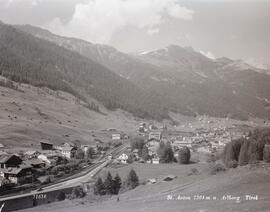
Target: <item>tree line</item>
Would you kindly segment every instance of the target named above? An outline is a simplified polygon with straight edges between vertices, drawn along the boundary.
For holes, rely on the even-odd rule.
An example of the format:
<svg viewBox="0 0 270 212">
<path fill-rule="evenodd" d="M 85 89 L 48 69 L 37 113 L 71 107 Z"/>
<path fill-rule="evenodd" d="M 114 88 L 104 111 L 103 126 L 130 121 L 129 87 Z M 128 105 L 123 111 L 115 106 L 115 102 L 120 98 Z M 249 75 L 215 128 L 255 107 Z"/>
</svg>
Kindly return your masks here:
<svg viewBox="0 0 270 212">
<path fill-rule="evenodd" d="M 120 189 L 124 187 L 128 189 L 133 189 L 139 185 L 139 179 L 134 169 L 131 169 L 129 173 L 125 182 L 122 182 L 122 180 L 118 174 L 119 173 L 116 174 L 114 178 L 112 176 L 110 172 L 108 172 L 105 179 L 103 181 L 101 177 L 98 177 L 97 181 L 95 182 L 94 189 L 94 194 L 97 195 L 116 195 L 119 193 Z"/>
<path fill-rule="evenodd" d="M 234 140 L 226 145 L 223 152 L 222 158 L 226 166 L 226 167 L 231 168 L 237 167 L 238 165 L 242 166 L 244 165 L 256 163 L 263 160 L 266 162 L 270 162 L 270 129 L 256 129 L 253 131 L 249 132 L 249 134 L 245 139 L 244 137 Z"/>
</svg>

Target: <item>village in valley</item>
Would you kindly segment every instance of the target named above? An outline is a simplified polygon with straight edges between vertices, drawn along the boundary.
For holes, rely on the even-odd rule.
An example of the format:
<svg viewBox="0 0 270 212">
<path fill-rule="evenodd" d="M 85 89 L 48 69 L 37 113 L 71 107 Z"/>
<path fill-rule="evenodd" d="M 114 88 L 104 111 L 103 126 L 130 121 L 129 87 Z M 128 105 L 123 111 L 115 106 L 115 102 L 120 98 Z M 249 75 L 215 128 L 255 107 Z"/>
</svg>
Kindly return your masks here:
<svg viewBox="0 0 270 212">
<path fill-rule="evenodd" d="M 140 163 L 157 164 L 162 163 L 159 151 L 161 145 L 170 145 L 173 152 L 173 157 L 177 160 L 179 156 L 179 150 L 184 147 L 189 149 L 191 153 L 212 155 L 210 154 L 222 151 L 225 145 L 231 141 L 232 137 L 235 139 L 247 135 L 234 126 L 229 127 L 221 125 L 207 129 L 201 127 L 194 128 L 190 123 L 179 127 L 188 127 L 190 130 L 185 130 L 169 128 L 164 124 L 158 127 L 153 123 L 142 122 L 131 136 L 123 132 L 113 128 L 100 131 L 107 134 L 108 138 L 105 143 L 97 137 L 94 144 L 81 144 L 78 142 L 66 142 L 59 145 L 54 145 L 51 141 L 41 140 L 39 149 L 30 149 L 26 151 L 15 152 L 10 149 L 6 149 L 1 145 L 0 166 L 1 186 L 0 191 L 4 194 L 31 188 L 40 188 L 47 184 L 52 184 L 82 171 L 104 158 L 110 160 L 111 164 L 123 164 Z M 123 145 L 126 147 L 113 156 L 112 152 L 113 150 L 118 148 Z M 207 124 L 202 117 L 200 121 L 203 125 L 210 124 L 211 126 L 212 121 L 207 121 Z"/>
<path fill-rule="evenodd" d="M 236 139 L 247 136 L 247 129 L 243 130 L 240 129 L 235 125 L 228 127 L 225 125 L 219 125 L 212 128 L 211 129 L 202 127 L 198 128 L 194 128 L 191 123 L 181 126 L 186 129 L 177 129 L 179 130 L 172 129 L 168 129 L 165 125 L 158 127 L 151 123 L 149 124 L 142 122 L 137 130 L 138 136 L 142 139 L 144 143 L 144 147 L 147 153 L 147 157 L 142 158 L 139 153 L 143 149 L 139 150 L 131 145 L 125 153 L 116 158 L 115 163 L 121 163 L 126 164 L 131 162 L 135 160 L 142 163 L 147 163 L 158 164 L 161 162 L 159 156 L 158 151 L 161 143 L 165 144 L 169 144 L 172 148 L 175 158 L 178 158 L 178 153 L 180 149 L 184 147 L 188 147 L 191 152 L 206 154 L 210 154 L 218 152 L 222 152 L 227 143 L 231 142 L 232 139 Z M 199 120 L 205 125 L 210 125 L 215 121 L 207 121 L 207 124 L 204 123 L 205 121 L 203 117 Z M 187 127 L 189 128 L 187 131 Z"/>
</svg>

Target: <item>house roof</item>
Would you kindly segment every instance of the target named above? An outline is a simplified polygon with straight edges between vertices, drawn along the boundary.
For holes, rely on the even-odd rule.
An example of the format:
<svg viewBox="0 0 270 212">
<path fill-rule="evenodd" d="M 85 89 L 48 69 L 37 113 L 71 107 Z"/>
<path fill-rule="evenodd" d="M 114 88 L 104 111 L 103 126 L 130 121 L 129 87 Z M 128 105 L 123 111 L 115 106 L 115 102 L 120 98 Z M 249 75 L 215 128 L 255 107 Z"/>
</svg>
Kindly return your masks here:
<svg viewBox="0 0 270 212">
<path fill-rule="evenodd" d="M 61 149 L 63 151 L 71 151 L 76 148 L 72 146 L 62 146 Z"/>
<path fill-rule="evenodd" d="M 1 142 L 0 144 L 0 148 L 3 148 L 4 146 Z"/>
<path fill-rule="evenodd" d="M 173 175 L 172 175 L 168 175 L 164 177 L 163 180 L 164 181 L 170 181 L 178 177 Z"/>
<path fill-rule="evenodd" d="M 160 131 L 152 131 L 150 132 L 149 133 L 149 134 L 154 135 L 161 135 L 163 133 Z"/>
<path fill-rule="evenodd" d="M 30 159 L 32 160 L 28 160 L 24 161 L 24 164 L 29 165 L 38 165 L 43 164 L 45 163 L 41 160 L 37 159 Z"/>
<path fill-rule="evenodd" d="M 193 142 L 189 140 L 177 140 L 172 143 L 174 144 L 190 144 Z"/>
<path fill-rule="evenodd" d="M 19 168 L 10 168 L 2 169 L 0 170 L 6 174 L 11 174 L 18 175 L 22 170 L 31 168 L 33 167 L 26 165 L 22 165 L 24 166 L 20 166 Z"/>
<path fill-rule="evenodd" d="M 42 176 L 38 178 L 38 181 L 42 183 L 43 183 L 49 180 L 50 178 L 50 176 Z"/>
<path fill-rule="evenodd" d="M 61 146 L 66 146 L 73 147 L 77 146 L 73 143 L 71 142 L 64 142 L 64 144 L 63 142 Z"/>
<path fill-rule="evenodd" d="M 10 159 L 12 155 L 5 154 L 7 155 L 0 155 L 0 163 L 4 163 Z"/>
<path fill-rule="evenodd" d="M 31 150 L 27 151 L 23 154 L 28 155 L 32 155 L 36 153 L 40 153 L 36 150 Z"/>
<path fill-rule="evenodd" d="M 3 154 L 5 155 L 0 155 L 0 163 L 5 163 L 11 158 L 16 155 L 8 154 Z M 16 157 L 18 157 L 17 155 Z"/>
<path fill-rule="evenodd" d="M 46 141 L 42 140 L 44 141 L 40 141 L 41 144 L 44 144 L 53 145 L 53 143 Z"/>
</svg>

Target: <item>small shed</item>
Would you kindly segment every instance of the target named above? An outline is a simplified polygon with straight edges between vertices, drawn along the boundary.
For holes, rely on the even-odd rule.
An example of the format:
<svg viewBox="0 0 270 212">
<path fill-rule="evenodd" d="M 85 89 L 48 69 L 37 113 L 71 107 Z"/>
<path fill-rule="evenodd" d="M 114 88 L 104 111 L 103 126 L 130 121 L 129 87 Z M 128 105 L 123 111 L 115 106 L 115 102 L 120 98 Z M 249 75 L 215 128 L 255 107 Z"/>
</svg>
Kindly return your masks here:
<svg viewBox="0 0 270 212">
<path fill-rule="evenodd" d="M 45 141 L 41 141 L 40 143 L 42 151 L 43 150 L 52 150 L 53 148 L 53 144 L 49 142 Z"/>
<path fill-rule="evenodd" d="M 176 178 L 178 177 L 174 175 L 168 175 L 166 176 L 161 180 L 166 181 L 171 181 L 175 179 Z"/>
</svg>

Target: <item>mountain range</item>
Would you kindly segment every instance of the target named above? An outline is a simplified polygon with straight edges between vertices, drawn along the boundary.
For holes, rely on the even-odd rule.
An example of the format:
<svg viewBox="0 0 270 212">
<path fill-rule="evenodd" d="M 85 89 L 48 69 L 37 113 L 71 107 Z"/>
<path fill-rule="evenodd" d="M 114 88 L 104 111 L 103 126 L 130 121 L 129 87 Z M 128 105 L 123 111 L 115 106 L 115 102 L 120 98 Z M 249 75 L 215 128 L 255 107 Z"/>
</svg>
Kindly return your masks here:
<svg viewBox="0 0 270 212">
<path fill-rule="evenodd" d="M 67 91 L 81 98 L 86 95 L 90 95 L 110 109 L 120 108 L 132 113 L 137 116 L 141 117 L 158 119 L 169 118 L 170 111 L 193 116 L 197 114 L 205 114 L 211 116 L 245 119 L 251 117 L 270 118 L 270 76 L 267 71 L 253 67 L 240 60 L 234 60 L 226 58 L 211 59 L 196 51 L 191 47 L 181 47 L 173 44 L 161 49 L 146 52 L 127 54 L 119 51 L 113 47 L 107 45 L 95 44 L 79 39 L 60 36 L 43 29 L 28 25 L 15 26 L 0 24 L 0 61 L 1 75 L 13 80 Z"/>
</svg>

